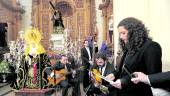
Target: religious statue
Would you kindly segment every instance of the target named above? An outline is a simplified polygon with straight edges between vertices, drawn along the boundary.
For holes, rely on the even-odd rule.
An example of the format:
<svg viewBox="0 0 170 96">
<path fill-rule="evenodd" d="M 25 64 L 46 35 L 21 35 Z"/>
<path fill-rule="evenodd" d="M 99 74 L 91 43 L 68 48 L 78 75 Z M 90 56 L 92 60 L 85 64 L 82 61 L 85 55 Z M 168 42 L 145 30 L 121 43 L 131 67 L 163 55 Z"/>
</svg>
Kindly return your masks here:
<svg viewBox="0 0 170 96">
<path fill-rule="evenodd" d="M 63 29 L 64 27 L 62 17 L 62 15 L 60 11 L 59 10 L 55 10 L 53 15 L 53 19 L 52 17 L 54 27 L 59 27 L 60 25 Z"/>
<path fill-rule="evenodd" d="M 45 50 L 41 44 L 41 34 L 37 28 L 32 28 L 28 30 L 24 33 L 25 46 L 24 44 L 24 54 L 21 59 L 21 65 L 19 67 L 17 75 L 16 83 L 14 84 L 14 88 L 17 89 L 25 88 L 34 89 L 40 88 L 40 89 L 44 87 L 47 83 L 47 82 L 43 77 L 42 73 L 44 68 L 47 66 L 48 62 L 48 57 Z"/>
<path fill-rule="evenodd" d="M 62 15 L 60 11 L 56 8 L 55 7 L 51 1 L 49 1 L 49 3 L 51 6 L 53 10 L 53 14 L 52 21 L 53 21 L 54 33 L 63 34 L 64 30 L 64 26 L 62 18 Z"/>
</svg>

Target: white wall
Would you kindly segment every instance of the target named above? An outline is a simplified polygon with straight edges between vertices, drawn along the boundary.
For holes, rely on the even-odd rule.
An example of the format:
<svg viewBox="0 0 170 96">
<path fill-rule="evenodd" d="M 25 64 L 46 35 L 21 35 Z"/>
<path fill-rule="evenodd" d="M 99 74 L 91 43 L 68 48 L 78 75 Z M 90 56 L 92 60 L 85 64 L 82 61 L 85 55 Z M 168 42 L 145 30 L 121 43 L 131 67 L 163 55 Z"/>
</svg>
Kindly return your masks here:
<svg viewBox="0 0 170 96">
<path fill-rule="evenodd" d="M 19 0 L 22 6 L 23 4 L 25 11 L 25 12 L 22 16 L 22 30 L 26 30 L 27 28 L 31 26 L 31 19 L 32 5 L 32 0 Z"/>
<path fill-rule="evenodd" d="M 150 35 L 154 38 L 152 39 L 158 42 L 159 42 L 162 48 L 162 52 L 163 54 L 162 58 L 163 64 L 163 69 L 166 70 L 170 70 L 170 42 L 169 44 L 170 38 L 170 9 L 170 0 L 149 0 L 150 9 L 149 14 L 150 12 L 150 28 L 151 30 Z"/>
<path fill-rule="evenodd" d="M 169 3 L 170 5 L 170 0 L 114 0 L 113 6 L 114 10 L 113 12 L 114 14 L 114 32 L 115 46 L 116 52 L 118 49 L 118 37 L 117 26 L 119 22 L 123 19 L 127 17 L 135 17 L 143 21 L 150 31 L 150 35 L 153 39 L 153 40 L 161 44 L 163 55 L 162 59 L 163 63 L 163 69 L 166 70 L 170 70 L 170 50 L 167 49 L 170 48 L 170 43 L 168 46 L 168 40 L 170 37 L 168 36 L 169 32 L 168 28 L 170 28 L 170 23 L 167 22 L 170 21 L 170 8 Z M 116 57 L 116 54 L 115 55 Z"/>
</svg>

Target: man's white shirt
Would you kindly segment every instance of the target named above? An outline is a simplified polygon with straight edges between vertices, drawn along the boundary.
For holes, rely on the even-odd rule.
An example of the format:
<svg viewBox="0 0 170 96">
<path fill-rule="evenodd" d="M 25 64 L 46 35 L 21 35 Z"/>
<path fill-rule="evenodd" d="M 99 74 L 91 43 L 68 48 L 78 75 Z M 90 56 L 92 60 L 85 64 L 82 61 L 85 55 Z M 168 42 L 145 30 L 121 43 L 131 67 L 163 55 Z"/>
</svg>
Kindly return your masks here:
<svg viewBox="0 0 170 96">
<path fill-rule="evenodd" d="M 89 59 L 90 61 L 92 59 L 91 56 L 89 47 L 85 47 L 88 53 Z"/>
</svg>

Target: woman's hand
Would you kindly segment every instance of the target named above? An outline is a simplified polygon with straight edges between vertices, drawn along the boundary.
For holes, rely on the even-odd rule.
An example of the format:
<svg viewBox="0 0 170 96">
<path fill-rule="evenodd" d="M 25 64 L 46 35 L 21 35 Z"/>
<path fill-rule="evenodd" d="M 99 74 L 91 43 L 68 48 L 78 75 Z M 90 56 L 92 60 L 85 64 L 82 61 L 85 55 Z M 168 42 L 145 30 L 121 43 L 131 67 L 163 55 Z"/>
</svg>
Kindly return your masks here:
<svg viewBox="0 0 170 96">
<path fill-rule="evenodd" d="M 149 84 L 149 80 L 147 75 L 141 72 L 134 72 L 133 74 L 135 77 L 131 79 L 132 82 L 136 84 L 140 82 L 142 82 L 146 84 Z"/>
<path fill-rule="evenodd" d="M 114 74 L 110 74 L 106 76 L 106 78 L 112 81 L 116 78 L 115 77 Z"/>
<path fill-rule="evenodd" d="M 109 83 L 116 88 L 121 89 L 122 89 L 121 83 L 121 79 L 117 79 L 115 82 Z"/>
</svg>

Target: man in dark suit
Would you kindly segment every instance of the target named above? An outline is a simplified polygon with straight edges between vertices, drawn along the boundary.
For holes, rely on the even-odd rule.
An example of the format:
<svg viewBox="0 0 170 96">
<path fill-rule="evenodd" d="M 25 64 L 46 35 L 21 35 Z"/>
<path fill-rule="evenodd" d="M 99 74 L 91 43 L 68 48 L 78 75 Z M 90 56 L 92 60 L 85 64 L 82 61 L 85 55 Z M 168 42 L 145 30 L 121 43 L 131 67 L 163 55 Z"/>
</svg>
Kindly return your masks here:
<svg viewBox="0 0 170 96">
<path fill-rule="evenodd" d="M 158 88 L 166 88 L 170 89 L 170 71 L 166 72 L 165 72 L 153 74 L 147 75 L 142 72 L 135 72 L 133 73 L 135 77 L 130 80 L 136 84 L 140 82 L 142 82 L 146 84 L 148 84 L 153 87 Z"/>
<path fill-rule="evenodd" d="M 8 28 L 7 23 L 0 23 L 0 37 L 1 35 L 0 42 L 0 47 L 6 47 L 7 46 L 6 35 L 7 29 L 6 28 L 7 26 Z"/>
<path fill-rule="evenodd" d="M 1 35 L 0 42 L 0 60 L 3 60 L 3 54 L 9 52 L 9 49 L 7 45 L 6 37 L 7 27 L 8 27 L 7 23 L 0 23 L 0 37 Z"/>
<path fill-rule="evenodd" d="M 116 73 L 115 69 L 113 64 L 110 64 L 107 60 L 107 59 L 106 55 L 105 55 L 101 53 L 97 53 L 95 56 L 95 63 L 92 68 L 91 75 L 92 82 L 92 86 L 87 94 L 89 96 L 96 94 L 102 96 L 114 96 L 115 92 L 114 91 L 114 87 L 110 85 L 110 81 L 111 83 L 115 78 L 114 74 Z M 101 78 L 101 82 L 99 79 L 98 81 L 98 75 L 100 75 L 104 77 L 105 78 Z M 94 70 L 97 70 L 98 72 L 99 73 L 95 73 Z"/>
<path fill-rule="evenodd" d="M 73 85 L 73 87 L 74 87 L 78 88 L 79 84 L 79 83 L 74 82 L 74 84 L 72 80 L 73 80 L 72 74 L 73 76 L 71 69 L 72 71 L 72 67 L 71 64 L 68 63 L 68 57 L 65 55 L 63 55 L 60 57 L 60 61 L 51 67 L 52 70 L 56 70 L 59 71 L 63 69 L 67 72 L 65 74 L 66 78 L 65 79 L 60 81 L 59 84 L 62 88 L 62 96 L 67 96 L 68 94 L 68 88 Z M 51 73 L 50 75 L 51 77 L 56 76 L 58 76 L 58 74 Z M 77 96 L 79 96 L 79 94 L 74 95 Z M 59 75 L 61 75 L 60 73 Z M 58 80 L 57 78 L 56 80 Z"/>
<path fill-rule="evenodd" d="M 81 54 L 82 66 L 86 67 L 85 68 L 83 71 L 83 86 L 85 90 L 89 85 L 90 84 L 89 81 L 89 77 L 88 72 L 90 71 L 88 71 L 90 68 L 90 63 L 92 66 L 93 61 L 92 63 L 92 57 L 93 51 L 95 51 L 95 54 L 98 50 L 96 46 L 95 50 L 93 50 L 93 48 L 89 46 L 89 41 L 88 40 L 84 40 L 84 46 L 81 50 Z"/>
</svg>

